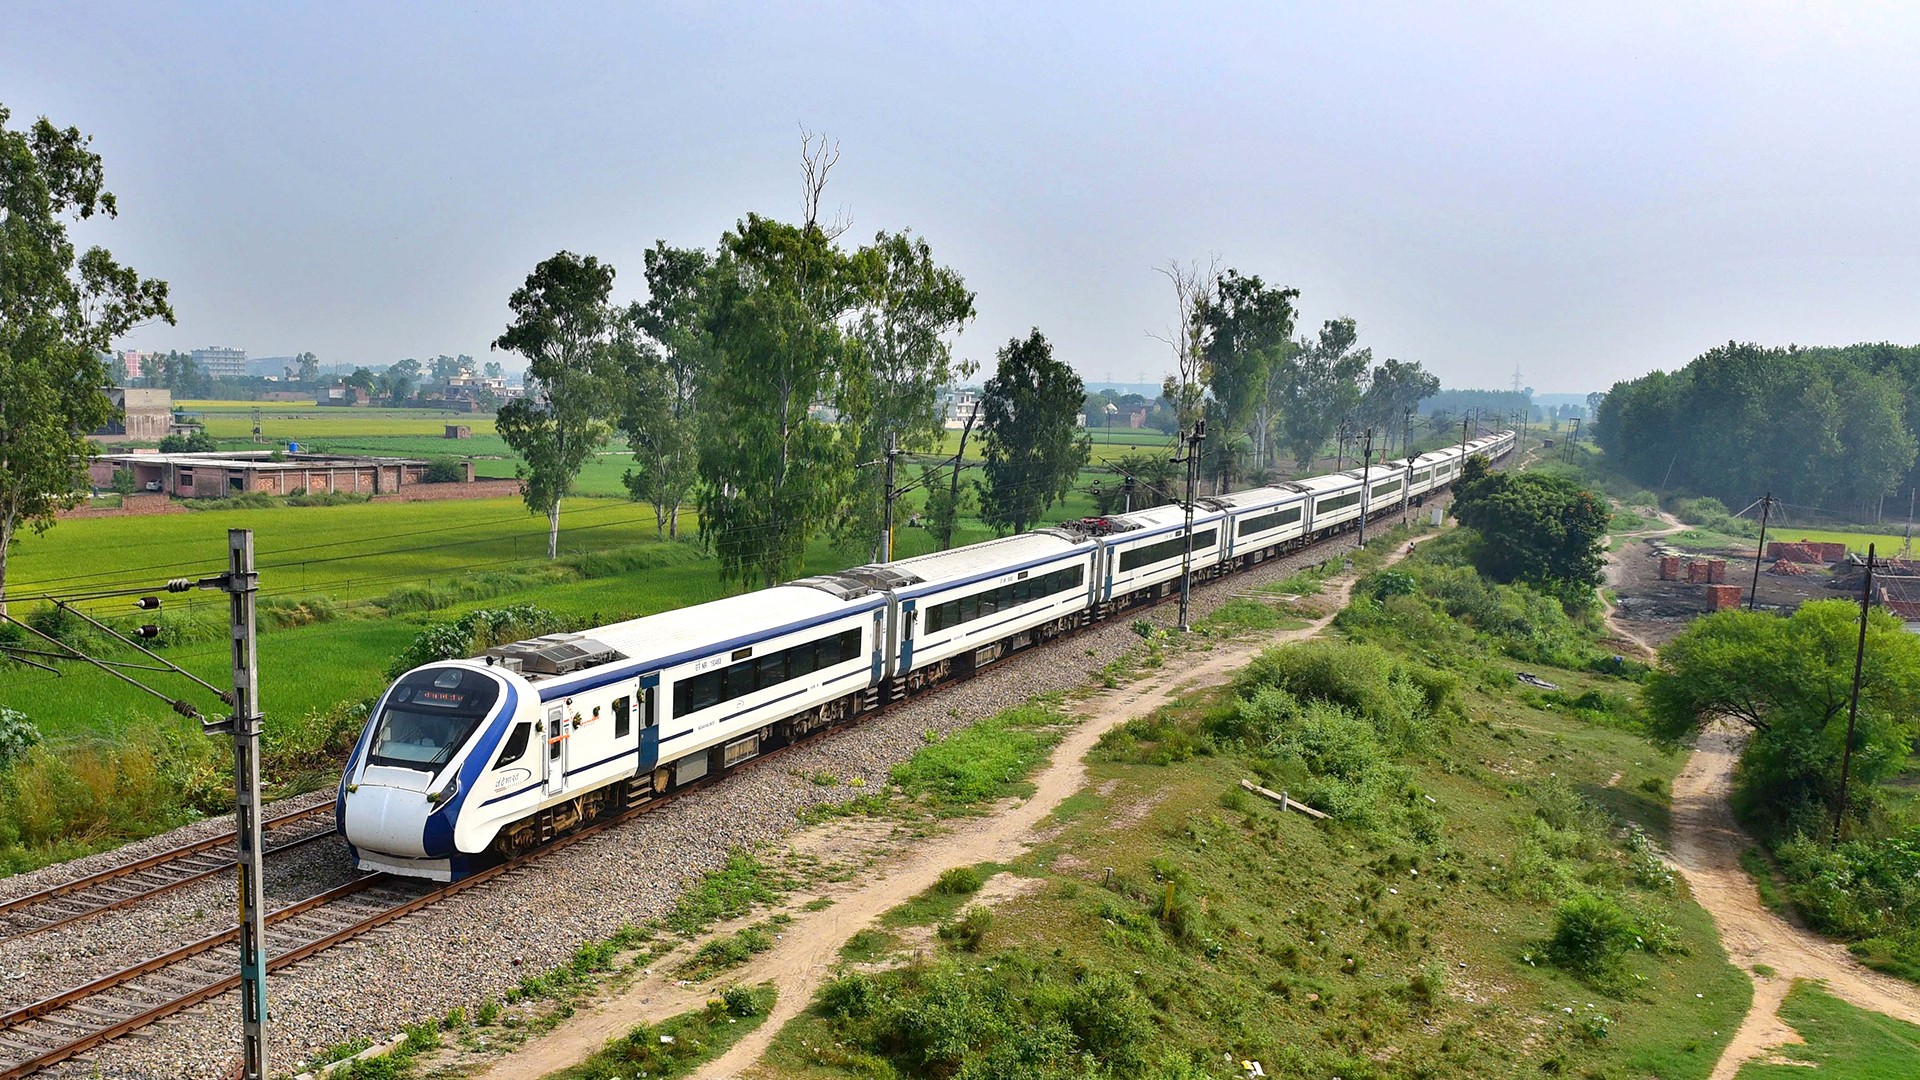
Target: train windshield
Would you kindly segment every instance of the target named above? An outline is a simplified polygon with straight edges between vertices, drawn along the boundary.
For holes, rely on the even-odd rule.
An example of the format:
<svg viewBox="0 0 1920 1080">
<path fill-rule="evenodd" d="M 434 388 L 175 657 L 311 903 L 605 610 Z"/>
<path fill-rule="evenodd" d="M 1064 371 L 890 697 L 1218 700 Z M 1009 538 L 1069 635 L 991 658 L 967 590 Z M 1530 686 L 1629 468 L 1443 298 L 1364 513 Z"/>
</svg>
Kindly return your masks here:
<svg viewBox="0 0 1920 1080">
<path fill-rule="evenodd" d="M 394 687 L 378 720 L 370 748 L 369 763 L 436 773 L 447 763 L 488 716 L 499 697 L 499 682 L 482 672 L 457 668 L 442 668 L 410 673 Z"/>
</svg>

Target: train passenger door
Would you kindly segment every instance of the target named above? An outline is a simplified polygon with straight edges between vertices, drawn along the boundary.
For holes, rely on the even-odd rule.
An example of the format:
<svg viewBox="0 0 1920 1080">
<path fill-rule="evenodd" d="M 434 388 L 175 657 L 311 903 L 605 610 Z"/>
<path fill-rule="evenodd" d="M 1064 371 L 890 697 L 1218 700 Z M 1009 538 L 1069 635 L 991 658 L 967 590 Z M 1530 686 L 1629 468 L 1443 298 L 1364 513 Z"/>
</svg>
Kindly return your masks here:
<svg viewBox="0 0 1920 1080">
<path fill-rule="evenodd" d="M 899 674 L 908 674 L 912 668 L 912 659 L 918 612 L 917 600 L 909 599 L 900 602 L 898 623 L 901 640 L 898 653 L 899 657 Z"/>
<path fill-rule="evenodd" d="M 639 682 L 637 705 L 641 721 L 638 772 L 647 772 L 657 767 L 659 751 L 659 717 L 661 705 L 660 675 L 656 672 L 642 676 Z"/>
<path fill-rule="evenodd" d="M 546 753 L 544 757 L 545 783 L 544 793 L 550 796 L 562 793 L 566 785 L 568 731 L 564 704 L 554 703 L 547 707 L 545 726 Z"/>
</svg>

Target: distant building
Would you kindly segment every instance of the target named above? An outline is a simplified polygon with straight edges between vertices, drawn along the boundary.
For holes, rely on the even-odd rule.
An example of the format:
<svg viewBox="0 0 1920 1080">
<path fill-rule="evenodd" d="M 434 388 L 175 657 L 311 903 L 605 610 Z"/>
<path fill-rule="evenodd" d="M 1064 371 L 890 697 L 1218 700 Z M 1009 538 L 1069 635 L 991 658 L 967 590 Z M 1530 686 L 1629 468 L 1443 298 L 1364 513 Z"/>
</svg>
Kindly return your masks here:
<svg viewBox="0 0 1920 1080">
<path fill-rule="evenodd" d="M 194 349 L 191 355 L 196 367 L 212 378 L 241 378 L 246 376 L 248 358 L 245 350 L 220 347 Z"/>
<path fill-rule="evenodd" d="M 111 486 L 116 469 L 131 469 L 137 490 L 185 498 L 227 497 L 253 491 L 278 495 L 332 491 L 387 495 L 424 482 L 429 462 L 420 459 L 258 451 L 222 453 L 128 453 L 99 455 L 90 465 L 92 482 L 99 487 Z M 470 461 L 466 480 L 472 479 Z"/>
<path fill-rule="evenodd" d="M 424 387 L 420 395 L 422 399 L 454 410 L 480 412 L 497 408 L 499 404 L 520 395 L 506 387 L 504 379 L 467 373 L 454 376 L 442 382 Z"/>
<path fill-rule="evenodd" d="M 977 428 L 976 416 L 980 407 L 980 396 L 977 390 L 963 388 L 944 391 L 941 396 L 944 427 L 951 430 L 960 430 L 968 426 L 970 419 Z"/>
<path fill-rule="evenodd" d="M 363 388 L 342 383 L 323 387 L 316 396 L 316 404 L 322 406 L 362 406 L 370 403 L 371 397 Z"/>
<path fill-rule="evenodd" d="M 133 380 L 143 377 L 145 365 L 152 354 L 138 351 L 127 350 L 118 353 L 117 357 L 123 366 L 128 379 Z"/>
<path fill-rule="evenodd" d="M 90 435 L 102 443 L 113 443 L 143 441 L 157 442 L 172 431 L 172 407 L 170 390 L 114 387 L 107 390 L 110 401 L 125 414 Z"/>
</svg>

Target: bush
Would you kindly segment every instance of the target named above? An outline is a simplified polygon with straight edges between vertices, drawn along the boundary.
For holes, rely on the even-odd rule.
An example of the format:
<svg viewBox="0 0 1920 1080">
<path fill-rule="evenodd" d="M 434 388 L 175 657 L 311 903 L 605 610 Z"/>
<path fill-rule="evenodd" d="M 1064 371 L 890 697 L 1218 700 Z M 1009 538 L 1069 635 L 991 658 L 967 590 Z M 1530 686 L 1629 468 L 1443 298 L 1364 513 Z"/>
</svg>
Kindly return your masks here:
<svg viewBox="0 0 1920 1080">
<path fill-rule="evenodd" d="M 432 625 L 421 632 L 387 669 L 387 677 L 391 679 L 423 664 L 444 660 L 471 657 L 495 646 L 542 635 L 578 629 L 586 623 L 578 617 L 562 616 L 530 604 L 519 604 L 496 609 L 481 609 L 466 613 L 452 622 Z"/>
<path fill-rule="evenodd" d="M 19 757 L 40 742 L 40 734 L 37 728 L 25 714 L 13 709 L 0 706 L 0 770 L 10 768 Z"/>
<path fill-rule="evenodd" d="M 979 869 L 971 866 L 951 868 L 941 873 L 934 887 L 936 892 L 948 895 L 968 895 L 978 892 L 985 882 L 985 878 Z"/>
<path fill-rule="evenodd" d="M 1627 953 L 1637 945 L 1637 937 L 1632 920 L 1627 912 L 1611 899 L 1586 893 L 1563 903 L 1556 909 L 1554 933 L 1548 944 L 1548 955 L 1557 965 L 1589 979 L 1606 980 L 1617 978 L 1622 971 Z"/>
<path fill-rule="evenodd" d="M 464 462 L 460 459 L 448 457 L 437 457 L 430 460 L 423 474 L 423 483 L 446 483 L 461 482 L 465 480 L 466 475 Z"/>
<path fill-rule="evenodd" d="M 966 909 L 958 918 L 942 923 L 937 930 L 939 938 L 953 942 L 961 949 L 971 952 L 978 952 L 994 919 L 991 909 L 978 905 L 974 905 Z"/>
</svg>

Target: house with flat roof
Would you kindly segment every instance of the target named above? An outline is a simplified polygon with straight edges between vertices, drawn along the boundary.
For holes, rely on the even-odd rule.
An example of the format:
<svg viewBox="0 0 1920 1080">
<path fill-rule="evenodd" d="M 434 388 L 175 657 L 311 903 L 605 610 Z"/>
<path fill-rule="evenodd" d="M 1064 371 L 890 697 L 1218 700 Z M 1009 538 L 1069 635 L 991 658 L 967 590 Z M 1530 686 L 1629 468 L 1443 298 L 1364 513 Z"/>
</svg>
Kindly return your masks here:
<svg viewBox="0 0 1920 1080">
<path fill-rule="evenodd" d="M 229 497 L 251 492 L 279 495 L 337 492 L 377 495 L 396 493 L 403 488 L 424 482 L 429 463 L 422 459 L 272 451 L 200 453 L 118 453 L 98 455 L 89 467 L 95 487 L 111 487 L 115 471 L 126 469 L 133 471 L 136 490 L 184 498 Z M 472 480 L 472 464 L 468 461 L 466 479 Z"/>
</svg>

